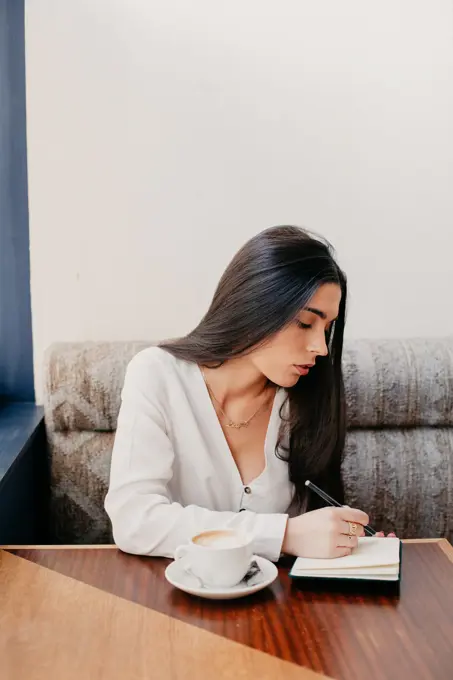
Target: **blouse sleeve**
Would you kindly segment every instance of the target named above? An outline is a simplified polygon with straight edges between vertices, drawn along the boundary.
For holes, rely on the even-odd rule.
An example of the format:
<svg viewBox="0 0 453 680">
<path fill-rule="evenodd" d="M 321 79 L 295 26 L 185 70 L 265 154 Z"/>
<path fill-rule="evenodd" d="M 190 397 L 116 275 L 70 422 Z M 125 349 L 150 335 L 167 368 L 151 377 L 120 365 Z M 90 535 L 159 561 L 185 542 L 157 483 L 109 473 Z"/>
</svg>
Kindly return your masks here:
<svg viewBox="0 0 453 680">
<path fill-rule="evenodd" d="M 252 512 L 214 511 L 194 505 L 184 506 L 177 502 L 173 502 L 168 491 L 168 485 L 172 477 L 175 454 L 168 435 L 162 406 L 157 395 L 162 394 L 155 376 L 150 375 L 149 366 L 138 354 L 129 365 L 122 394 L 122 401 L 112 455 L 109 489 L 105 501 L 105 508 L 111 520 L 115 542 L 121 550 L 131 553 L 153 556 L 173 557 L 176 548 L 201 531 L 215 529 L 239 529 L 252 536 L 255 553 L 276 561 L 280 557 L 288 516 L 284 514 L 259 514 Z"/>
</svg>

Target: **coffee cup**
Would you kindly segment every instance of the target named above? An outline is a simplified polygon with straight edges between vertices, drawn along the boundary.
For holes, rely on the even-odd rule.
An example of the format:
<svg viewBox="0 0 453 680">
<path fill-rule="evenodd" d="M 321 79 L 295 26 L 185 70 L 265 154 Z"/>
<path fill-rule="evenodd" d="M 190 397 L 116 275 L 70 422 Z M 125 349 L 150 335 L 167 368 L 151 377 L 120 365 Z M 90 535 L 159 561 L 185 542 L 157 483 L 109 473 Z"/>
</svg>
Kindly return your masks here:
<svg viewBox="0 0 453 680">
<path fill-rule="evenodd" d="M 195 576 L 199 581 L 201 586 L 227 588 L 235 586 L 242 581 L 249 569 L 253 555 L 251 539 L 245 536 L 241 532 L 233 530 L 214 530 L 200 533 L 191 538 L 189 544 L 178 547 L 175 552 L 175 560 L 181 561 L 181 567 L 187 572 Z"/>
</svg>

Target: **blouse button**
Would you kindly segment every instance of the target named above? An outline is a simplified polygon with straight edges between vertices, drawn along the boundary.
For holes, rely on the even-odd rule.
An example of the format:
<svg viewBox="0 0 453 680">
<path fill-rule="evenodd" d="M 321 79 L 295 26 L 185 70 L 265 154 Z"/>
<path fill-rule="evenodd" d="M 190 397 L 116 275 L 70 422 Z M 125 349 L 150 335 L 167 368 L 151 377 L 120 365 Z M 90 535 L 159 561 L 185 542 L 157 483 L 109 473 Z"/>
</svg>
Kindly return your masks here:
<svg viewBox="0 0 453 680">
<path fill-rule="evenodd" d="M 244 488 L 244 492 L 247 494 L 251 494 L 252 492 L 251 488 L 247 486 Z"/>
</svg>

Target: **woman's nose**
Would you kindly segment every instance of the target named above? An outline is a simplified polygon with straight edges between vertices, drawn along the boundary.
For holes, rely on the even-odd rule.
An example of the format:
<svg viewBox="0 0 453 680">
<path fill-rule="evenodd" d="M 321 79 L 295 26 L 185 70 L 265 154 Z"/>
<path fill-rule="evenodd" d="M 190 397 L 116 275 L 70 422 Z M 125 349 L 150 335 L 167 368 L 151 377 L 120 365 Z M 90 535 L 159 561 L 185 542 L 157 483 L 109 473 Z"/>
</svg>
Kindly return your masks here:
<svg viewBox="0 0 453 680">
<path fill-rule="evenodd" d="M 312 340 L 307 347 L 307 351 L 315 353 L 320 356 L 326 356 L 328 353 L 328 349 L 324 335 L 318 336 Z"/>
</svg>

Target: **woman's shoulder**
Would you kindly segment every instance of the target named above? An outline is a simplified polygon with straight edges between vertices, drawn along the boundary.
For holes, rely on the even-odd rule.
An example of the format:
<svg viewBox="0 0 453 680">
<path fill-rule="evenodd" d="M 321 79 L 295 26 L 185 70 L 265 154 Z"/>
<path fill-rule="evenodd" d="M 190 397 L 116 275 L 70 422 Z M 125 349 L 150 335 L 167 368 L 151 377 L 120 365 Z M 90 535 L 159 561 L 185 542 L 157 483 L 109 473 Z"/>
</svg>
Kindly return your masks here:
<svg viewBox="0 0 453 680">
<path fill-rule="evenodd" d="M 190 369 L 187 362 L 175 357 L 169 352 L 157 346 L 152 346 L 140 351 L 134 356 L 127 367 L 127 378 L 137 379 L 149 383 L 150 377 L 155 385 L 161 387 L 166 383 L 183 379 L 184 374 Z"/>
<path fill-rule="evenodd" d="M 152 346 L 138 352 L 130 361 L 127 367 L 125 378 L 121 395 L 123 407 L 127 403 L 134 409 L 144 409 L 168 432 L 171 428 L 172 414 L 174 410 L 175 396 L 183 389 L 189 389 L 192 382 L 191 377 L 197 365 L 176 358 L 168 352 L 157 346 Z"/>
<path fill-rule="evenodd" d="M 168 365 L 171 361 L 176 359 L 168 352 L 157 345 L 148 347 L 135 354 L 131 360 L 129 366 L 136 364 L 143 366 L 149 366 L 156 367 Z"/>
</svg>

